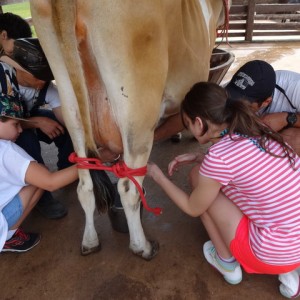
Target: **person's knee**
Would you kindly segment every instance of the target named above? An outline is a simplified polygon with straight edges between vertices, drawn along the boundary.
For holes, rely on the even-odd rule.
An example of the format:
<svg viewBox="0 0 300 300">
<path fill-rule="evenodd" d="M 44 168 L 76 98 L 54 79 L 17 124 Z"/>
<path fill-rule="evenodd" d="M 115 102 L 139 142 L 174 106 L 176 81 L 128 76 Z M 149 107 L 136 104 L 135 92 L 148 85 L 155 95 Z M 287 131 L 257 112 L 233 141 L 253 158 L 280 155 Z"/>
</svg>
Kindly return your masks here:
<svg viewBox="0 0 300 300">
<path fill-rule="evenodd" d="M 299 146 L 300 136 L 300 128 L 287 128 L 289 129 L 282 130 L 280 133 L 282 136 L 285 142 L 289 143 L 291 146 L 295 143 L 297 143 L 299 147 L 300 145 Z"/>
<path fill-rule="evenodd" d="M 285 142 L 289 144 L 295 151 L 299 156 L 300 154 L 300 128 L 287 128 L 289 129 L 282 130 L 280 133 L 282 136 Z"/>
<path fill-rule="evenodd" d="M 38 201 L 42 195 L 44 191 L 41 189 L 37 187 L 30 185 L 29 186 L 23 187 L 19 193 L 19 195 L 21 199 L 24 210 L 30 209 L 29 210 L 33 209 L 33 208 Z"/>
</svg>

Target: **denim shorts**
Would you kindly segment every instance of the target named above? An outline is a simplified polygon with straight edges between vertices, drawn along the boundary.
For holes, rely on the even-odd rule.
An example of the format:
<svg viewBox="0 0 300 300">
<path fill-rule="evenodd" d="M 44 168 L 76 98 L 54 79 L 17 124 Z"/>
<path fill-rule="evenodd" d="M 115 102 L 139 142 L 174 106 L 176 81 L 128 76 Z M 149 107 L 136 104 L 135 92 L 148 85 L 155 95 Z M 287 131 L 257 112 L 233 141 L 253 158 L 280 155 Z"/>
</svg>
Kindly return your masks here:
<svg viewBox="0 0 300 300">
<path fill-rule="evenodd" d="M 21 199 L 20 198 L 18 193 L 3 209 L 2 212 L 8 224 L 8 229 L 10 229 L 15 225 L 22 215 L 24 210 Z"/>
</svg>

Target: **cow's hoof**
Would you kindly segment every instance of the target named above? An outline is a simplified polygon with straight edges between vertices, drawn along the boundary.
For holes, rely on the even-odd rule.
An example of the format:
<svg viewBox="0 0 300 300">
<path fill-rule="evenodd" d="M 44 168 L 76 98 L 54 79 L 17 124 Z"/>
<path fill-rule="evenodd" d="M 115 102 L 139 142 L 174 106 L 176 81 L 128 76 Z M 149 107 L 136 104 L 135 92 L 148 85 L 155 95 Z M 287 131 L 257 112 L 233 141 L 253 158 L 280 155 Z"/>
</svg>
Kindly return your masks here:
<svg viewBox="0 0 300 300">
<path fill-rule="evenodd" d="M 149 241 L 151 245 L 151 249 L 152 247 L 150 255 L 146 257 L 143 257 L 144 259 L 148 261 L 155 257 L 158 253 L 159 249 L 159 243 L 156 241 Z"/>
<path fill-rule="evenodd" d="M 88 248 L 84 246 L 81 247 L 81 255 L 85 256 L 95 252 L 99 252 L 101 249 L 101 244 L 98 245 L 98 246 L 90 248 Z"/>
<path fill-rule="evenodd" d="M 159 243 L 156 241 L 149 241 L 151 247 L 151 251 L 150 254 L 146 255 L 144 251 L 133 252 L 135 253 L 133 254 L 137 254 L 136 255 L 141 257 L 146 260 L 149 261 L 154 257 L 157 255 L 159 248 Z"/>
</svg>

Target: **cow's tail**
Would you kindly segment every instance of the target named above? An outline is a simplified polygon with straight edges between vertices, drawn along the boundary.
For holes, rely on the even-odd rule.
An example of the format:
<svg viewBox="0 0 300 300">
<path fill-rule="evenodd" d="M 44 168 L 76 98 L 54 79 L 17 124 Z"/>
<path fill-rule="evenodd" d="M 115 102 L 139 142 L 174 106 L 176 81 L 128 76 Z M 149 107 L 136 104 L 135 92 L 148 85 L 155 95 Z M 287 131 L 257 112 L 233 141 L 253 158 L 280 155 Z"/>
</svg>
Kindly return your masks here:
<svg viewBox="0 0 300 300">
<path fill-rule="evenodd" d="M 105 171 L 94 170 L 90 170 L 90 174 L 93 182 L 94 187 L 94 191 L 96 206 L 99 213 L 106 213 L 113 203 L 114 195 L 115 194 L 114 187 L 109 177 L 106 173 Z"/>
<path fill-rule="evenodd" d="M 115 188 L 106 172 L 107 171 L 99 170 L 90 170 L 90 174 L 93 182 L 94 191 L 96 206 L 99 213 L 106 213 L 113 203 L 115 195 Z M 88 152 L 88 157 L 96 157 L 94 153 L 91 151 Z"/>
</svg>

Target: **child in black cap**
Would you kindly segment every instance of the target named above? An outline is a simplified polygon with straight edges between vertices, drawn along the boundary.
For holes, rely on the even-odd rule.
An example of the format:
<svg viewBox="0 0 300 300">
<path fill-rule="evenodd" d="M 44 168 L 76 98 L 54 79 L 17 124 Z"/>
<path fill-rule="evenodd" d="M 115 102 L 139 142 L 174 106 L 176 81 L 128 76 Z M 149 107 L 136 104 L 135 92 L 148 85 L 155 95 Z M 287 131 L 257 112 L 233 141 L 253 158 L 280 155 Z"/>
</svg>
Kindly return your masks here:
<svg viewBox="0 0 300 300">
<path fill-rule="evenodd" d="M 60 171 L 53 173 L 49 172 L 44 166 L 38 163 L 20 147 L 14 143 L 22 131 L 21 122 L 31 122 L 23 118 L 23 110 L 20 99 L 16 96 L 0 93 L 0 100 L 0 195 L 0 251 L 5 252 L 26 252 L 38 244 L 41 238 L 40 234 L 34 233 L 26 233 L 19 227 L 38 201 L 45 190 L 53 191 L 66 185 L 74 181 L 78 178 L 78 173 L 75 165 Z"/>
<path fill-rule="evenodd" d="M 273 67 L 267 62 L 260 60 L 254 60 L 246 63 L 236 72 L 227 86 L 226 89 L 232 98 L 236 100 L 247 100 L 250 104 L 253 110 L 259 114 L 262 120 L 274 130 L 280 132 L 285 140 L 293 147 L 298 154 L 300 154 L 300 101 L 300 74 L 298 73 L 286 70 L 280 70 L 274 71 Z"/>
</svg>

